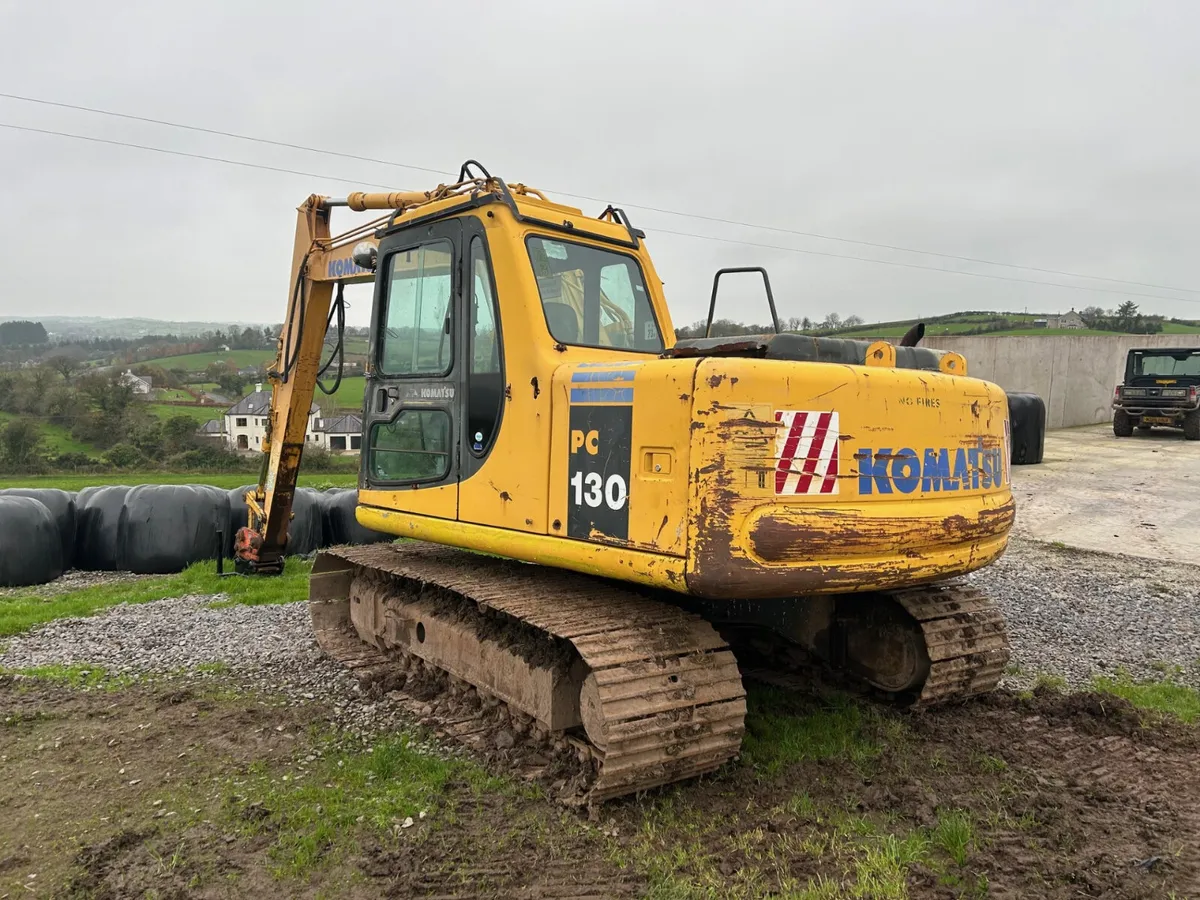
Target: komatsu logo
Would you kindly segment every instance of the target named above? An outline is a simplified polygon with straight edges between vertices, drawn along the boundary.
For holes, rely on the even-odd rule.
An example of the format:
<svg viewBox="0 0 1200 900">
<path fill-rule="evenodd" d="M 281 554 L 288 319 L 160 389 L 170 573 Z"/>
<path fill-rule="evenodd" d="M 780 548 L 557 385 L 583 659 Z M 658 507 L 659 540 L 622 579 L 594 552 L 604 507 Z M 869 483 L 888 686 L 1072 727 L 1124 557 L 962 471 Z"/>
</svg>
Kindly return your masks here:
<svg viewBox="0 0 1200 900">
<path fill-rule="evenodd" d="M 344 277 L 362 274 L 370 274 L 369 270 L 358 265 L 350 259 L 333 259 L 328 262 L 327 270 L 327 278 L 334 278 Z"/>
<path fill-rule="evenodd" d="M 1003 449 L 985 447 L 981 441 L 978 446 L 966 448 L 926 448 L 920 453 L 907 447 L 894 451 L 889 448 L 873 449 L 861 448 L 854 454 L 858 465 L 858 494 L 866 495 L 874 493 L 889 494 L 895 491 L 908 494 L 918 490 L 932 492 L 996 488 L 1004 483 Z"/>
</svg>

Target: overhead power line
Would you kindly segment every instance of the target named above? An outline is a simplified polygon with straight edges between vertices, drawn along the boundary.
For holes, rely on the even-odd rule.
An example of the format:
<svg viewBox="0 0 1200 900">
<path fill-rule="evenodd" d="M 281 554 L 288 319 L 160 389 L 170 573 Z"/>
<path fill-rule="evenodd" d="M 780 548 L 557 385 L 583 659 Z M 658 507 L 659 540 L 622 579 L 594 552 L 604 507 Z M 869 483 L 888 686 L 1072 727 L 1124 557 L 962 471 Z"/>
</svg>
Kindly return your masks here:
<svg viewBox="0 0 1200 900">
<path fill-rule="evenodd" d="M 771 250 L 876 264 L 953 275 L 959 275 L 1080 291 L 1114 294 L 1170 302 L 1200 303 L 1200 298 L 1173 297 L 1108 288 L 1041 281 L 987 273 L 945 268 L 779 245 L 659 228 L 656 233 L 720 243 L 733 244 Z M 334 181 L 350 184 L 391 189 L 395 186 L 244 161 L 80 134 L 0 122 L 0 128 L 121 147 L 235 166 Z"/>
<path fill-rule="evenodd" d="M 52 136 L 63 137 L 84 141 L 141 150 L 163 154 L 220 163 L 247 168 L 258 169 L 313 178 L 388 189 L 394 186 L 368 182 L 357 179 L 348 179 L 287 168 L 273 166 L 146 145 L 48 129 L 43 129 L 0 122 L 0 128 Z"/>
<path fill-rule="evenodd" d="M 1185 288 L 1012 263 L 819 233 L 635 203 L 622 203 L 628 208 L 691 219 L 874 248 L 897 252 L 916 254 L 972 263 L 1152 289 L 1200 294 L 1200 289 Z M 84 112 L 250 142 L 438 175 L 453 177 L 454 173 L 430 167 L 316 147 L 127 113 L 9 93 L 0 92 L 0 98 Z M 609 203 L 603 198 L 547 188 L 552 193 L 598 203 Z M 934 269 L 938 271 L 958 271 L 954 270 Z"/>
</svg>

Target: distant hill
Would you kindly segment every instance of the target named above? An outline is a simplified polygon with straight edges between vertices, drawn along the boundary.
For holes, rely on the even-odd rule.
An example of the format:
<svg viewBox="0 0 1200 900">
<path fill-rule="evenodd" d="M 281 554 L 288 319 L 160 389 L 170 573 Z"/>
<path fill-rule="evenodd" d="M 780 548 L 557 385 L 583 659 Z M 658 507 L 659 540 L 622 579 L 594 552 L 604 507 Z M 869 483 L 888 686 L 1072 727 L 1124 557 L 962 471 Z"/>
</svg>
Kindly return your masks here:
<svg viewBox="0 0 1200 900">
<path fill-rule="evenodd" d="M 261 328 L 270 323 L 174 321 L 143 318 L 113 318 L 86 316 L 42 316 L 37 318 L 50 334 L 52 340 L 59 342 L 66 340 L 85 340 L 95 338 L 135 338 L 148 335 L 163 335 L 198 336 L 218 330 L 228 331 L 231 326 L 241 330 L 248 326 Z"/>
<path fill-rule="evenodd" d="M 1043 314 L 981 312 L 961 312 L 936 317 L 864 324 L 852 328 L 824 331 L 819 333 L 841 337 L 868 338 L 889 338 L 902 336 L 919 321 L 925 321 L 927 337 L 945 335 L 978 335 L 999 336 L 1075 334 L 1080 335 L 1103 335 L 1115 333 L 1108 330 L 1051 328 L 1035 326 L 1033 322 L 1054 317 Z M 1200 334 L 1200 322 L 1180 319 L 1163 320 L 1162 333 Z"/>
</svg>

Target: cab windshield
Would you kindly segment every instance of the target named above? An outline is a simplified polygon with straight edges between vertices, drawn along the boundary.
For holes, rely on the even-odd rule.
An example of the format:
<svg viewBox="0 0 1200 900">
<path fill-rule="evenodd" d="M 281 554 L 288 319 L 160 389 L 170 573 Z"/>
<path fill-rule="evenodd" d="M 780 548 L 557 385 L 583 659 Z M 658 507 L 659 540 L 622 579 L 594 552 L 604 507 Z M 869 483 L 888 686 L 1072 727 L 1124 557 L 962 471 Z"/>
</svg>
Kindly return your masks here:
<svg viewBox="0 0 1200 900">
<path fill-rule="evenodd" d="M 1131 376 L 1160 377 L 1200 376 L 1200 350 L 1183 351 L 1136 352 L 1131 355 Z"/>
<path fill-rule="evenodd" d="M 534 236 L 526 241 L 545 316 L 551 335 L 562 344 L 659 353 L 663 348 L 662 338 L 638 263 L 631 256 L 586 245 Z"/>
</svg>

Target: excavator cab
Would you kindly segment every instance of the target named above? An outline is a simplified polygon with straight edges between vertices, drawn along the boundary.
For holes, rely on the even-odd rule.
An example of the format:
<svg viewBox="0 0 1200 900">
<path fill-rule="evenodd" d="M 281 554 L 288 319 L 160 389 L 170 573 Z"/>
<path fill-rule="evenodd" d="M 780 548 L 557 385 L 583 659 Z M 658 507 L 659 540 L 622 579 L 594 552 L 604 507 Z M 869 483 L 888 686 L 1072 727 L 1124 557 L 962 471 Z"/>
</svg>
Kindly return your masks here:
<svg viewBox="0 0 1200 900">
<path fill-rule="evenodd" d="M 812 660 L 908 704 L 929 704 L 991 690 L 1009 657 L 1003 621 L 987 597 L 949 579 L 987 565 L 1004 551 L 1015 511 L 1008 482 L 1008 401 L 998 386 L 968 377 L 963 357 L 916 346 L 782 334 L 679 342 L 642 232 L 612 206 L 594 218 L 468 163 L 456 183 L 426 192 L 312 197 L 299 209 L 291 304 L 272 377 L 273 397 L 262 482 L 249 498 L 250 521 L 237 540 L 241 563 L 260 572 L 279 571 L 286 551 L 287 522 L 327 325 L 337 318 L 344 283 L 374 282 L 357 515 L 360 524 L 409 542 L 327 549 L 314 564 L 309 604 L 322 647 L 370 677 L 407 678 L 414 666 L 493 698 L 586 761 L 588 798 L 599 800 L 710 770 L 738 751 L 745 705 L 738 662 L 726 643 L 743 630 L 770 635 L 772 665 Z M 334 237 L 329 231 L 331 211 L 385 210 L 382 217 Z"/>
</svg>

